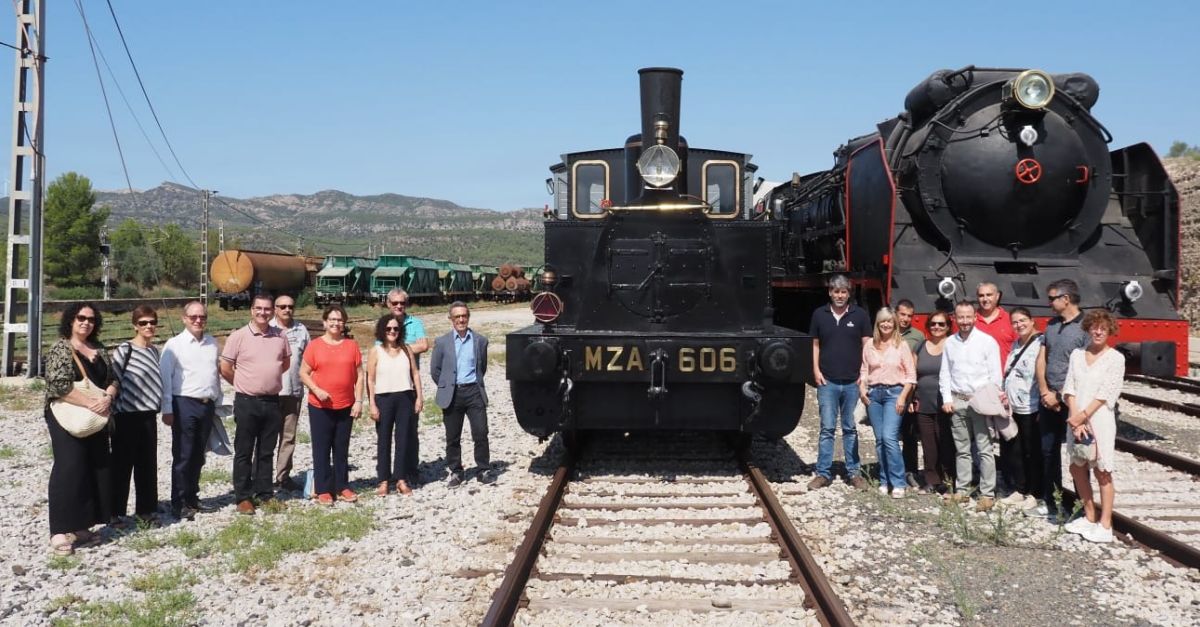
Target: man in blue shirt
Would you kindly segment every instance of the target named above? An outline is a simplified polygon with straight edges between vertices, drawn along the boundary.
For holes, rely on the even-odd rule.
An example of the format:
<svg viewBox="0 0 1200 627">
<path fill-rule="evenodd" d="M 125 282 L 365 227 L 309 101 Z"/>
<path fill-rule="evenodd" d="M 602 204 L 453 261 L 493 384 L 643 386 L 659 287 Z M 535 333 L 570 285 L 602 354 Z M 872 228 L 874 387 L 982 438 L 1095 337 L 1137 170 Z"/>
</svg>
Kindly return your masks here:
<svg viewBox="0 0 1200 627">
<path fill-rule="evenodd" d="M 443 411 L 443 420 L 446 431 L 446 459 L 449 472 L 448 486 L 453 487 L 460 485 L 466 478 L 461 461 L 461 434 L 465 415 L 469 421 L 479 479 L 483 483 L 492 483 L 497 479 L 490 465 L 486 414 L 487 398 L 484 382 L 487 366 L 487 338 L 469 329 L 470 311 L 465 303 L 457 301 L 450 305 L 449 316 L 453 329 L 435 340 L 430 365 L 431 378 L 437 385 L 436 402 Z"/>
<path fill-rule="evenodd" d="M 855 487 L 861 489 L 867 484 L 859 474 L 860 467 L 857 432 L 852 416 L 859 397 L 858 381 L 864 344 L 872 338 L 872 327 L 868 315 L 864 310 L 849 303 L 850 283 L 844 275 L 833 275 L 827 283 L 831 304 L 819 307 L 812 316 L 810 331 L 812 337 L 814 374 L 817 386 L 820 421 L 816 475 L 807 486 L 811 490 L 831 485 L 834 439 L 839 421 L 842 429 L 847 480 Z"/>
</svg>

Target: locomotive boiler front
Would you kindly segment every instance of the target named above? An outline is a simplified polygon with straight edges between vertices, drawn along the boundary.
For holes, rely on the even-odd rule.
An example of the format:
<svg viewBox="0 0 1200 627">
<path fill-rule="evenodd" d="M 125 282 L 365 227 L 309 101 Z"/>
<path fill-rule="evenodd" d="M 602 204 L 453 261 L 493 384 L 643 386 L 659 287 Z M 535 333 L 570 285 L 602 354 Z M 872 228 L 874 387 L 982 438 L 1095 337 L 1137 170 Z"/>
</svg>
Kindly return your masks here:
<svg viewBox="0 0 1200 627">
<path fill-rule="evenodd" d="M 1048 74 L 1039 70 L 1014 71 L 965 69 L 956 72 L 938 71 L 911 91 L 906 99 L 907 112 L 892 129 L 890 157 L 898 177 L 897 186 L 913 217 L 933 229 L 944 243 L 966 254 L 994 248 L 1051 255 L 1073 252 L 1096 230 L 1107 204 L 1112 172 L 1107 145 L 1109 134 L 1089 113 L 1098 95 L 1098 84 L 1087 74 Z"/>
</svg>

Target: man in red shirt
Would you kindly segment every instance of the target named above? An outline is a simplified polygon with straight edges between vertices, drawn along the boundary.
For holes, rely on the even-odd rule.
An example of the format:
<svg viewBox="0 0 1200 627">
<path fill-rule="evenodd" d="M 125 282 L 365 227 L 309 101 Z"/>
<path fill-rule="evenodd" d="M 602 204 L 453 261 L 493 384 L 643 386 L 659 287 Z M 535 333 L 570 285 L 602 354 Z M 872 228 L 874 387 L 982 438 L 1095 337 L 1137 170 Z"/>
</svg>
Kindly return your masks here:
<svg viewBox="0 0 1200 627">
<path fill-rule="evenodd" d="M 975 328 L 985 332 L 999 343 L 1000 353 L 1000 367 L 1002 373 L 1008 357 L 1017 336 L 1012 326 L 1008 312 L 998 305 L 1002 294 L 994 283 L 988 282 L 981 282 L 977 287 L 978 309 L 976 313 Z"/>
</svg>

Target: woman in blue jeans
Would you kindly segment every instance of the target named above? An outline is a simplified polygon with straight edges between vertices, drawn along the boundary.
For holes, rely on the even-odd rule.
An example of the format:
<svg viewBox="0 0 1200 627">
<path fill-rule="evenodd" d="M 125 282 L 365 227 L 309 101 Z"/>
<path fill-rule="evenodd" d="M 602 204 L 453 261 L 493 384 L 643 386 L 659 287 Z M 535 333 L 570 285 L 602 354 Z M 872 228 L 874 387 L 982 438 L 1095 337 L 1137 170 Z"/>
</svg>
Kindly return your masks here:
<svg viewBox="0 0 1200 627">
<path fill-rule="evenodd" d="M 892 498 L 904 498 L 906 485 L 905 468 L 899 441 L 899 431 L 907 397 L 916 383 L 916 376 L 913 354 L 898 332 L 894 312 L 885 306 L 876 315 L 872 340 L 864 345 L 859 384 L 860 397 L 866 408 L 875 437 L 879 470 L 880 492 L 887 495 L 890 485 Z"/>
</svg>

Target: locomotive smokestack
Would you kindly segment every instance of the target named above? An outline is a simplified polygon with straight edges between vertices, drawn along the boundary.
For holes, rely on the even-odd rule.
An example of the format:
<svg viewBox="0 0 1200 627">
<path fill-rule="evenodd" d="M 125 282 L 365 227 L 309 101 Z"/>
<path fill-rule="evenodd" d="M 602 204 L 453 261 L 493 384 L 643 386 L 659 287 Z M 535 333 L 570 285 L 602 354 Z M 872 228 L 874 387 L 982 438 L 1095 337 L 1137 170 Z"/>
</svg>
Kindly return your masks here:
<svg viewBox="0 0 1200 627">
<path fill-rule="evenodd" d="M 640 81 L 642 145 L 643 150 L 657 143 L 656 134 L 661 138 L 664 134 L 660 124 L 656 131 L 656 122 L 666 122 L 664 145 L 678 152 L 681 85 L 683 71 L 675 68 L 661 68 L 655 67 L 639 69 Z"/>
</svg>

